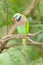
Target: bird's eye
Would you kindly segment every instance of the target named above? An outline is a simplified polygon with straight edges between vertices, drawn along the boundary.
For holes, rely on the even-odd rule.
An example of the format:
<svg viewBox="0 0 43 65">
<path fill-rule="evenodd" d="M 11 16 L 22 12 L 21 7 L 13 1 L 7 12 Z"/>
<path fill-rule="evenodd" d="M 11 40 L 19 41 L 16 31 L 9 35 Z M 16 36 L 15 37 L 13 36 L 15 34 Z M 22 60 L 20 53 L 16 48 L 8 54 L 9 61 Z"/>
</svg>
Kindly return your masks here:
<svg viewBox="0 0 43 65">
<path fill-rule="evenodd" d="M 17 21 L 18 23 L 21 19 L 21 16 L 20 16 Z"/>
</svg>

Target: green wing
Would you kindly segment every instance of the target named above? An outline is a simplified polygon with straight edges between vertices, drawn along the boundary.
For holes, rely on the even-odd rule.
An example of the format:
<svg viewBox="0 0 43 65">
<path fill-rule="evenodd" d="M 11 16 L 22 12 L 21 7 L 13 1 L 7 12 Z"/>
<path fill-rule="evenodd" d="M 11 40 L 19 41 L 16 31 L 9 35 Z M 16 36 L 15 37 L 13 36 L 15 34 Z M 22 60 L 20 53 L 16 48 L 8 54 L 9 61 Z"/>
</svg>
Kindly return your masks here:
<svg viewBox="0 0 43 65">
<path fill-rule="evenodd" d="M 25 25 L 25 34 L 28 34 L 29 32 L 29 21 L 27 21 Z M 27 44 L 26 43 L 26 39 L 22 39 L 23 45 Z"/>
<path fill-rule="evenodd" d="M 25 28 L 26 30 L 26 34 L 29 33 L 29 21 L 27 20 Z"/>
<path fill-rule="evenodd" d="M 24 31 L 26 35 L 29 31 L 29 22 L 28 19 L 24 27 L 25 28 Z M 24 18 L 25 18 L 27 17 L 22 14 L 20 15 Z M 23 28 L 22 29 L 23 31 Z"/>
</svg>

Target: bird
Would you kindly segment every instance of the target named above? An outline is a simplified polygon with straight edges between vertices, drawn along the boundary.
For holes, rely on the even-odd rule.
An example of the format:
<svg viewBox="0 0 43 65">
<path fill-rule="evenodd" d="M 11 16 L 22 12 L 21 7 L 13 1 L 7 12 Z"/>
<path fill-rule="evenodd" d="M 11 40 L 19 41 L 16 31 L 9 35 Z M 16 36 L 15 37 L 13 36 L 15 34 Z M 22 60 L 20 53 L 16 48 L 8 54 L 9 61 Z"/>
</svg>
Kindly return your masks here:
<svg viewBox="0 0 43 65">
<path fill-rule="evenodd" d="M 26 16 L 20 13 L 17 13 L 13 15 L 13 20 L 17 25 L 17 30 L 18 34 L 28 34 L 29 32 L 29 26 L 30 28 L 29 23 L 29 21 L 26 17 Z M 26 43 L 26 39 L 23 38 L 22 41 L 22 42 L 25 47 Z"/>
</svg>

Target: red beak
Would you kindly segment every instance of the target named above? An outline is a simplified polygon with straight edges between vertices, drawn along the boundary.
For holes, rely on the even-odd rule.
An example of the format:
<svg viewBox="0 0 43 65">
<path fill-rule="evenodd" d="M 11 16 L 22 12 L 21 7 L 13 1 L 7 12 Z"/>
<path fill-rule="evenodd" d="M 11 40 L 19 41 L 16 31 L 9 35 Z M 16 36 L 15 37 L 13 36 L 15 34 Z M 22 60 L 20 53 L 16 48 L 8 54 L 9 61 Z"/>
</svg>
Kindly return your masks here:
<svg viewBox="0 0 43 65">
<path fill-rule="evenodd" d="M 13 21 L 17 21 L 17 19 L 15 18 L 13 18 Z"/>
</svg>

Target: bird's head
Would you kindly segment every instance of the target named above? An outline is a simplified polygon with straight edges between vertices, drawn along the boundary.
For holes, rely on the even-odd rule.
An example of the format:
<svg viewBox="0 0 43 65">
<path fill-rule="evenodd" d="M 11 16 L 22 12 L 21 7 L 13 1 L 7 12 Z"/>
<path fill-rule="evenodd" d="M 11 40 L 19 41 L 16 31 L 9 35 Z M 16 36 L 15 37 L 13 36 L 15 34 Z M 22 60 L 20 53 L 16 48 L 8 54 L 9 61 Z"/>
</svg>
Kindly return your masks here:
<svg viewBox="0 0 43 65">
<path fill-rule="evenodd" d="M 14 21 L 19 22 L 20 22 L 22 17 L 20 13 L 16 13 L 15 15 L 14 13 L 13 19 Z"/>
<path fill-rule="evenodd" d="M 13 20 L 14 21 L 16 21 L 14 22 L 21 26 L 22 25 L 24 25 L 27 19 L 26 18 L 23 14 L 17 13 L 15 15 L 14 13 Z"/>
</svg>

